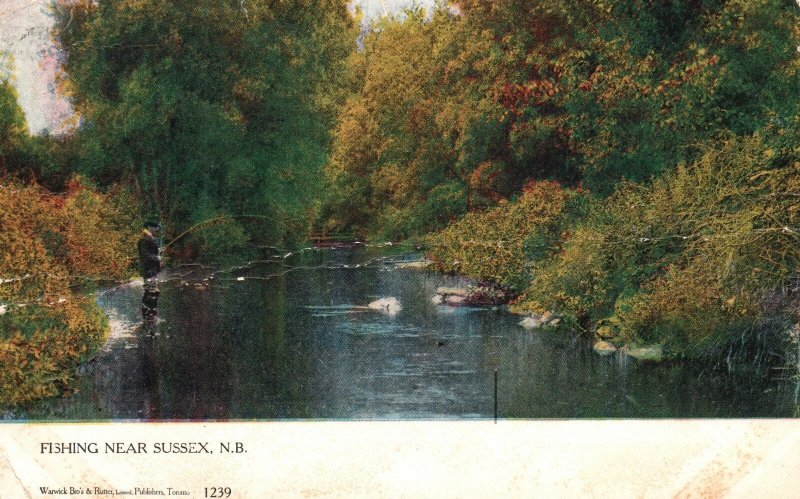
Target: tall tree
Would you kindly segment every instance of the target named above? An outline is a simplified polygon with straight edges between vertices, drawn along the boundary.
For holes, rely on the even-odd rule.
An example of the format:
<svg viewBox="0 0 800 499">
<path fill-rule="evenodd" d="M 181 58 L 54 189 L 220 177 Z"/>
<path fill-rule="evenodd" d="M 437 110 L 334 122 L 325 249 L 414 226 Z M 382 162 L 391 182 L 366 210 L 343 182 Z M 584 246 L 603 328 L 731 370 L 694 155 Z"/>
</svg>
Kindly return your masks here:
<svg viewBox="0 0 800 499">
<path fill-rule="evenodd" d="M 18 95 L 12 83 L 13 71 L 13 62 L 10 57 L 0 52 L 0 177 L 9 174 L 22 176 L 29 173 L 32 166 L 30 156 L 31 140 L 24 114 L 18 103 Z"/>
<path fill-rule="evenodd" d="M 331 204 L 331 228 L 400 238 L 436 229 L 468 210 L 478 210 L 517 196 L 530 179 L 552 179 L 568 185 L 580 184 L 602 198 L 612 193 L 623 179 L 643 183 L 697 159 L 705 144 L 722 134 L 748 135 L 768 127 L 784 127 L 797 117 L 800 88 L 797 60 L 798 6 L 786 0 L 667 0 L 567 0 L 556 2 L 518 0 L 460 0 L 455 11 L 442 4 L 429 16 L 417 10 L 374 25 L 355 64 L 363 80 L 340 120 L 328 173 L 338 183 Z"/>
<path fill-rule="evenodd" d="M 217 252 L 248 239 L 264 243 L 301 235 L 313 216 L 318 180 L 328 146 L 328 134 L 343 96 L 340 82 L 346 56 L 355 48 L 355 26 L 343 0 L 273 0 L 264 2 L 204 0 L 111 0 L 100 2 L 82 0 L 60 6 L 56 33 L 66 53 L 65 67 L 74 104 L 82 117 L 80 133 L 85 138 L 85 171 L 105 183 L 122 179 L 135 181 L 153 210 L 165 215 L 176 228 L 222 214 L 268 216 L 270 223 L 244 222 L 218 234 L 215 243 Z"/>
</svg>

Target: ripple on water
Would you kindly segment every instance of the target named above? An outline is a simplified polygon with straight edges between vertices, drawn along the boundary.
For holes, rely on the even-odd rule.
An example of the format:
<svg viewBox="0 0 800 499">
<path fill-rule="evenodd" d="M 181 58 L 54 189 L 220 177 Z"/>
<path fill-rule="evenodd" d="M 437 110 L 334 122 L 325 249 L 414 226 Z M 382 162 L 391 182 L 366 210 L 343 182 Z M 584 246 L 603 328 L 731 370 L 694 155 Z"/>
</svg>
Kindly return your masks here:
<svg viewBox="0 0 800 499">
<path fill-rule="evenodd" d="M 417 326 L 393 322 L 348 322 L 336 325 L 336 330 L 347 334 L 359 336 L 380 335 L 392 334 L 393 336 L 403 338 L 415 338 L 422 335 L 422 329 Z"/>
</svg>

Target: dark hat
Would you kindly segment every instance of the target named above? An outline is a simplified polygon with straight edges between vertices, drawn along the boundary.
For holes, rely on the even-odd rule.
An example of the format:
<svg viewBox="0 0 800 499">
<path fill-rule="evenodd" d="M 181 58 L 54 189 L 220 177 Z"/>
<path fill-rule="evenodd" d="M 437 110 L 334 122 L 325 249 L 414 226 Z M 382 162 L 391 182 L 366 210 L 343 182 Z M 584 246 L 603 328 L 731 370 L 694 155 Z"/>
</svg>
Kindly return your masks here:
<svg viewBox="0 0 800 499">
<path fill-rule="evenodd" d="M 155 220 L 151 220 L 146 222 L 142 226 L 147 229 L 161 230 L 162 228 L 161 224 L 159 221 Z"/>
</svg>

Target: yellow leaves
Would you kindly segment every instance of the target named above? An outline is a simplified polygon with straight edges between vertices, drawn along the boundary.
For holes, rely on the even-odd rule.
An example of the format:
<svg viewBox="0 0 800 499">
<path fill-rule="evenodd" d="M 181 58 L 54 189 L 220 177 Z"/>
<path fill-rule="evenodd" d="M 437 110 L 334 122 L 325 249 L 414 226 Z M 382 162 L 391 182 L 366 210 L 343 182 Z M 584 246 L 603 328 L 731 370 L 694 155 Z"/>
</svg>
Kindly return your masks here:
<svg viewBox="0 0 800 499">
<path fill-rule="evenodd" d="M 480 279 L 492 279 L 500 284 L 513 287 L 527 284 L 525 241 L 541 230 L 547 230 L 561 214 L 567 201 L 575 196 L 575 192 L 561 188 L 556 182 L 535 182 L 527 185 L 521 198 L 515 202 L 500 203 L 497 207 L 481 213 L 471 213 L 442 231 L 429 237 L 432 257 L 438 262 L 441 269 L 447 271 L 459 271 Z"/>
<path fill-rule="evenodd" d="M 95 308 L 95 304 L 83 299 L 79 305 L 68 307 L 62 310 L 46 309 L 36 323 L 44 324 L 51 321 L 62 322 L 61 326 L 40 328 L 40 330 L 29 336 L 18 334 L 5 341 L 0 341 L 0 407 L 22 403 L 38 398 L 55 395 L 68 386 L 74 368 L 88 353 L 97 349 L 105 339 L 107 331 L 107 325 Z"/>
<path fill-rule="evenodd" d="M 130 264 L 129 254 L 135 249 L 136 227 L 128 214 L 131 201 L 120 194 L 102 194 L 86 186 L 79 178 L 70 183 L 68 195 L 62 196 L 52 195 L 35 186 L 0 189 L 0 273 L 0 277 L 15 276 L 15 280 L 0 285 L 0 300 L 14 304 L 25 303 L 25 307 L 9 307 L 1 319 L 11 325 L 0 331 L 0 406 L 22 403 L 34 399 L 59 393 L 69 381 L 72 369 L 83 356 L 97 348 L 104 339 L 106 326 L 102 315 L 97 313 L 92 302 L 70 294 L 68 274 L 77 277 L 122 277 Z"/>
</svg>

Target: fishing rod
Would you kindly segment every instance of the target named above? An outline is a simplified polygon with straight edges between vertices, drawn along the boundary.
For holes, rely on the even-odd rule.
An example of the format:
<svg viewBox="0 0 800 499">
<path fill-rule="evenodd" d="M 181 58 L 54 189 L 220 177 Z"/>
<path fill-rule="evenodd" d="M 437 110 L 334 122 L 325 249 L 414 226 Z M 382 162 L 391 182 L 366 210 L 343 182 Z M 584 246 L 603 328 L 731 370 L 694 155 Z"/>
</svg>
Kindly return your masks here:
<svg viewBox="0 0 800 499">
<path fill-rule="evenodd" d="M 275 222 L 276 218 L 262 215 L 224 215 L 202 221 L 190 227 L 168 242 L 162 249 L 162 251 L 166 251 L 172 245 L 187 235 L 202 227 L 209 226 L 213 226 L 219 223 L 226 221 L 241 219 L 258 219 L 267 220 L 271 222 Z"/>
</svg>

